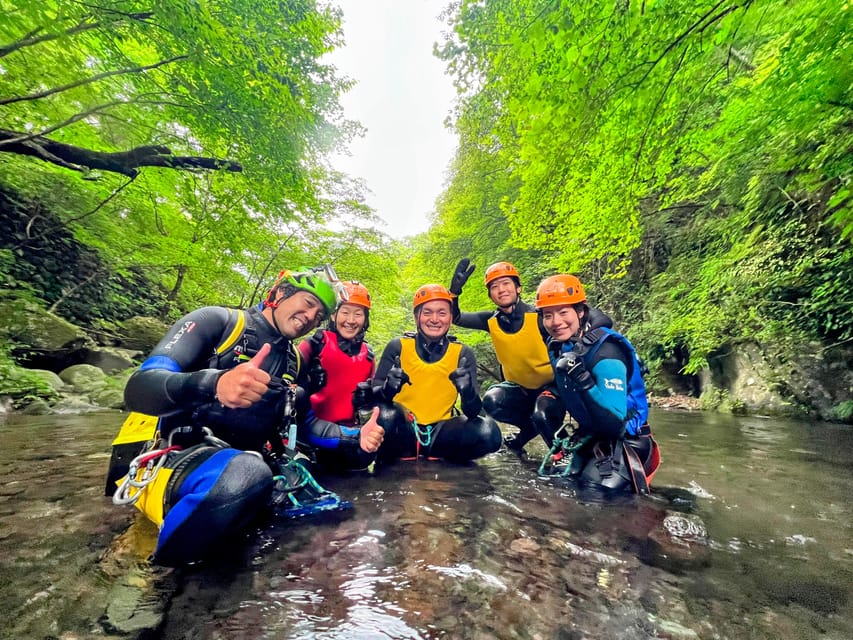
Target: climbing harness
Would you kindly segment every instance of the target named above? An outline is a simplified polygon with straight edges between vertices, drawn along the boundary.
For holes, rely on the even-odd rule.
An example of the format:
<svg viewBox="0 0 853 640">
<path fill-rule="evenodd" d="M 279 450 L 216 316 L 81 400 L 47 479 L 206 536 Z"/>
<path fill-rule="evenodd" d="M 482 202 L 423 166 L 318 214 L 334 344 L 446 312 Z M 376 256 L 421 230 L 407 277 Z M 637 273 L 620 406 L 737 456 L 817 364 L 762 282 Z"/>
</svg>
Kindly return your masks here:
<svg viewBox="0 0 853 640">
<path fill-rule="evenodd" d="M 169 438 L 164 447 L 155 448 L 161 440 L 157 431 L 154 436 L 148 443 L 143 451 L 130 462 L 128 472 L 119 485 L 112 497 L 113 503 L 117 505 L 134 504 L 139 500 L 144 489 L 154 482 L 167 460 L 170 453 L 183 450 L 183 446 L 171 443 L 173 438 L 182 429 L 175 429 L 170 433 Z M 201 429 L 204 436 L 203 442 L 208 445 L 224 448 L 231 446 L 222 440 L 214 436 L 211 430 L 205 427 Z"/>
<path fill-rule="evenodd" d="M 130 462 L 128 473 L 121 482 L 112 497 L 113 503 L 117 505 L 134 504 L 140 497 L 143 489 L 153 482 L 166 460 L 168 453 L 181 450 L 180 446 L 171 444 L 171 438 L 166 447 L 158 449 L 154 448 L 157 439 L 150 441 L 150 448 L 147 448 Z"/>
<path fill-rule="evenodd" d="M 264 451 L 264 458 L 273 471 L 274 486 L 272 503 L 277 514 L 290 518 L 296 518 L 320 512 L 346 510 L 352 508 L 352 503 L 342 499 L 335 493 L 324 488 L 315 479 L 303 462 L 308 462 L 307 456 L 297 452 L 296 385 L 289 385 L 286 394 L 282 423 L 274 429 L 269 448 Z"/>
<path fill-rule="evenodd" d="M 555 436 L 550 450 L 543 459 L 538 470 L 538 476 L 567 476 L 570 472 L 575 453 L 592 440 L 592 434 L 576 438 L 574 433 L 569 434 L 564 424 L 560 430 L 566 435 L 562 437 Z"/>
</svg>

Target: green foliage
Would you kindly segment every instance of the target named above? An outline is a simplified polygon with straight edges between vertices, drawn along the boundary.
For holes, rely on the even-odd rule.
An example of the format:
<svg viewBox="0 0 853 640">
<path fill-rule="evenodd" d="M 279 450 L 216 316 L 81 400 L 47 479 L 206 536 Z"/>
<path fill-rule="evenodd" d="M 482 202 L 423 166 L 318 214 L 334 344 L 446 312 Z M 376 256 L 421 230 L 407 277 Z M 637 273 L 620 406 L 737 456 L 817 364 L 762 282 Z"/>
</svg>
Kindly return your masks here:
<svg viewBox="0 0 853 640">
<path fill-rule="evenodd" d="M 608 311 L 651 362 L 661 362 L 675 352 L 686 354 L 686 372 L 704 368 L 708 354 L 731 340 L 794 334 L 834 343 L 853 337 L 853 259 L 850 187 L 853 168 L 853 91 L 848 70 L 853 67 L 852 8 L 819 1 L 754 3 L 716 2 L 616 3 L 522 0 L 460 1 L 445 12 L 451 31 L 437 52 L 455 78 L 461 100 L 452 120 L 461 144 L 423 256 L 414 256 L 415 264 L 442 266 L 448 279 L 455 259 L 472 254 L 480 265 L 501 258 L 521 262 L 533 280 L 554 271 L 573 271 L 582 277 L 594 302 Z"/>
<path fill-rule="evenodd" d="M 837 405 L 834 409 L 835 416 L 840 421 L 848 423 L 853 423 L 853 400 L 848 400 Z"/>
<path fill-rule="evenodd" d="M 56 394 L 55 390 L 40 376 L 26 369 L 17 366 L 8 353 L 9 345 L 1 345 L 0 350 L 0 397 L 5 396 L 13 398 L 17 402 L 26 402 L 36 397 L 45 398 L 54 398 Z"/>
<path fill-rule="evenodd" d="M 14 232 L 2 242 L 15 261 L 3 260 L 0 272 L 9 285 L 60 307 L 60 312 L 87 325 L 108 323 L 141 313 L 172 319 L 200 304 L 241 304 L 260 297 L 282 267 L 331 261 L 339 249 L 325 246 L 325 228 L 359 225 L 363 236 L 375 221 L 363 201 L 363 186 L 328 168 L 325 157 L 360 131 L 358 126 L 342 118 L 338 97 L 350 84 L 320 59 L 341 41 L 339 12 L 311 0 L 198 2 L 117 0 L 22 2 L 0 0 L 0 131 L 16 131 L 73 145 L 80 159 L 73 163 L 11 155 L 12 142 L 0 136 L 0 182 L 7 196 L 3 216 L 14 219 Z M 149 167 L 137 172 L 118 167 L 111 172 L 86 170 L 86 160 L 100 153 L 150 149 L 156 145 L 167 156 L 205 156 L 239 162 L 242 173 L 187 171 Z"/>
</svg>

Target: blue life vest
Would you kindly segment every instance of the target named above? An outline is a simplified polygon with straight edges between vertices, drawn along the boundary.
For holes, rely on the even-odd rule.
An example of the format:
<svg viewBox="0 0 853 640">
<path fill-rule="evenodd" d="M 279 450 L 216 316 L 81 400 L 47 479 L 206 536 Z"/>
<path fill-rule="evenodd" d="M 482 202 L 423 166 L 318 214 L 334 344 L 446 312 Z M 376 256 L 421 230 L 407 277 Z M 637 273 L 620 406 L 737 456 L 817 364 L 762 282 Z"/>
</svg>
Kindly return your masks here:
<svg viewBox="0 0 853 640">
<path fill-rule="evenodd" d="M 618 345 L 627 357 L 627 412 L 625 422 L 625 430 L 632 436 L 638 434 L 648 418 L 648 401 L 641 371 L 641 366 L 634 348 L 626 338 L 617 332 L 607 327 L 599 327 L 584 334 L 579 343 L 564 343 L 559 353 L 554 350 L 548 350 L 553 366 L 562 354 L 574 350 L 582 359 L 588 371 L 592 372 L 594 364 L 598 361 L 595 356 L 603 343 L 609 340 Z M 581 398 L 576 394 L 562 394 L 569 411 L 579 424 L 588 424 L 592 419 Z M 564 389 L 568 386 L 565 374 L 556 373 L 556 381 L 559 388 Z"/>
</svg>

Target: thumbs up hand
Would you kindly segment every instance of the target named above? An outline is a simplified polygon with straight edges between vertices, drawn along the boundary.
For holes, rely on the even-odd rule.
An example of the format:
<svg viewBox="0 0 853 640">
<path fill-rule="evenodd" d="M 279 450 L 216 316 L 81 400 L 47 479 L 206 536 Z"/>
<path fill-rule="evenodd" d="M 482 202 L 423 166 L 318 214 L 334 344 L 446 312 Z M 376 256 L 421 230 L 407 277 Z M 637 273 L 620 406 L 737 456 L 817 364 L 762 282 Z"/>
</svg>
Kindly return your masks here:
<svg viewBox="0 0 853 640">
<path fill-rule="evenodd" d="M 361 427 L 360 438 L 360 448 L 368 453 L 374 453 L 378 450 L 382 443 L 384 438 L 385 430 L 378 422 L 379 408 L 374 406 L 370 419 Z"/>
<path fill-rule="evenodd" d="M 259 400 L 267 391 L 271 378 L 267 372 L 261 369 L 262 364 L 271 351 L 270 343 L 265 343 L 251 360 L 241 364 L 223 374 L 219 379 L 216 386 L 216 396 L 218 401 L 226 407 L 234 409 L 239 408 L 247 408 Z"/>
<path fill-rule="evenodd" d="M 396 356 L 394 365 L 387 373 L 382 389 L 382 395 L 389 402 L 397 395 L 404 384 L 412 384 L 408 375 L 401 367 L 399 356 Z"/>
<path fill-rule="evenodd" d="M 449 374 L 449 378 L 456 388 L 460 395 L 464 398 L 469 397 L 473 392 L 475 384 L 474 376 L 468 366 L 467 358 L 463 356 L 459 362 L 459 366 Z"/>
</svg>

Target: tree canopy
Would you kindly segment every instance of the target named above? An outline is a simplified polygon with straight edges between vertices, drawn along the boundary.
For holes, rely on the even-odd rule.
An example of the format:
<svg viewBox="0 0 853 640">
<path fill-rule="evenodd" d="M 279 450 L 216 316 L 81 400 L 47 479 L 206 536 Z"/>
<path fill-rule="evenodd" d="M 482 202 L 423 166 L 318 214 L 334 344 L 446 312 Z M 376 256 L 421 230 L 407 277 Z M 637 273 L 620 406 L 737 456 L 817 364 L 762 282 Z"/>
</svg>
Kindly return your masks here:
<svg viewBox="0 0 853 640">
<path fill-rule="evenodd" d="M 40 252 L 59 229 L 71 229 L 75 243 L 96 253 L 82 263 L 40 262 L 37 269 L 27 262 L 9 267 L 6 285 L 29 286 L 33 295 L 52 305 L 66 298 L 71 287 L 77 299 L 99 299 L 91 289 L 110 277 L 125 278 L 142 271 L 160 291 L 161 314 L 172 315 L 204 302 L 243 303 L 260 296 L 280 269 L 359 255 L 358 268 L 345 276 L 377 281 L 373 265 L 383 265 L 387 242 L 374 229 L 377 220 L 364 201 L 364 186 L 330 167 L 329 154 L 344 147 L 361 128 L 343 117 L 338 98 L 351 84 L 322 58 L 342 41 L 339 10 L 308 0 L 213 1 L 49 0 L 40 3 L 0 0 L 0 182 L 9 192 L 9 234 L 4 265 Z M 116 283 L 115 309 L 131 310 L 133 296 Z"/>
<path fill-rule="evenodd" d="M 558 270 L 581 274 L 595 296 L 647 350 L 686 350 L 688 371 L 701 369 L 715 349 L 733 338 L 795 331 L 833 343 L 853 338 L 853 263 L 850 185 L 853 166 L 853 33 L 849 5 L 810 0 L 795 2 L 622 2 L 514 0 L 452 2 L 444 16 L 451 30 L 436 50 L 454 77 L 461 98 L 451 121 L 460 138 L 459 151 L 424 252 L 469 254 L 482 266 L 501 259 L 519 260 L 530 294 L 543 275 Z"/>
</svg>

